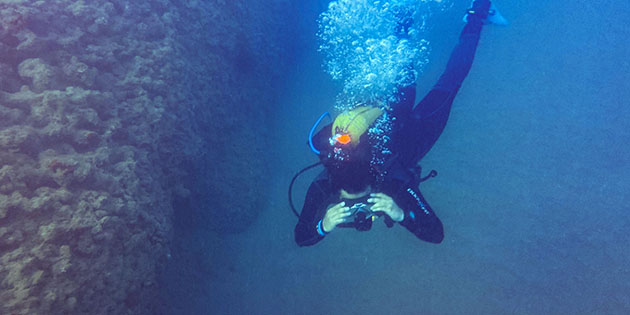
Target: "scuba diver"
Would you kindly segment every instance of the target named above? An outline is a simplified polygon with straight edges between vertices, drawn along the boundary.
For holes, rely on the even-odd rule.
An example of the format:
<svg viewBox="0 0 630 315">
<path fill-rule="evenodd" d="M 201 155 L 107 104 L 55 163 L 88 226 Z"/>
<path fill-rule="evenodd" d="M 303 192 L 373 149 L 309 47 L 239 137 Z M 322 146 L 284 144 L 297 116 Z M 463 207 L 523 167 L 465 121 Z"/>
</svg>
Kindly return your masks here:
<svg viewBox="0 0 630 315">
<path fill-rule="evenodd" d="M 488 0 L 475 0 L 464 16 L 465 25 L 456 46 L 451 54 L 445 70 L 431 91 L 414 107 L 415 95 L 415 83 L 398 89 L 398 101 L 390 106 L 394 123 L 389 140 L 391 155 L 382 163 L 373 163 L 375 144 L 367 132 L 384 113 L 383 109 L 367 106 L 361 106 L 339 114 L 332 123 L 324 127 L 314 135 L 315 129 L 324 116 L 320 118 L 311 131 L 309 142 L 313 151 L 317 153 L 321 161 L 304 169 L 294 177 L 290 186 L 301 173 L 320 164 L 326 168 L 309 186 L 301 214 L 292 209 L 299 219 L 295 229 L 295 241 L 300 246 L 313 246 L 338 227 L 352 227 L 362 231 L 369 230 L 374 220 L 382 215 L 387 226 L 391 227 L 397 222 L 422 240 L 436 244 L 442 242 L 444 235 L 442 223 L 419 190 L 419 183 L 438 174 L 433 170 L 427 177 L 421 178 L 418 162 L 426 155 L 437 140 L 445 127 L 453 101 L 472 64 L 483 24 L 508 24 Z M 290 187 L 289 200 L 292 206 Z"/>
</svg>

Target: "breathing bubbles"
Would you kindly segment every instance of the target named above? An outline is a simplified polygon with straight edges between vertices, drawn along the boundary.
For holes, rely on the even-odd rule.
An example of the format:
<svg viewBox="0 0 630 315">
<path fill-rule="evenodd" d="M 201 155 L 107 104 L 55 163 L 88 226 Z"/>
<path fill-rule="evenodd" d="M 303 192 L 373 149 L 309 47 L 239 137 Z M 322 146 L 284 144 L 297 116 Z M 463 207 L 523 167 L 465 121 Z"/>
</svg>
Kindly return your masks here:
<svg viewBox="0 0 630 315">
<path fill-rule="evenodd" d="M 333 79 L 343 84 L 343 92 L 339 95 L 336 108 L 340 110 L 350 109 L 359 105 L 368 104 L 384 108 L 388 106 L 389 101 L 393 99 L 398 88 L 413 83 L 427 61 L 429 43 L 422 38 L 429 13 L 430 0 L 393 0 L 385 1 L 363 0 L 338 0 L 330 3 L 327 11 L 320 15 L 318 36 L 320 40 L 319 51 L 324 55 L 324 67 Z"/>
<path fill-rule="evenodd" d="M 384 113 L 367 132 L 373 148 L 371 164 L 375 165 L 382 164 L 392 153 L 389 148 L 394 119 L 390 112 L 391 106 L 399 101 L 398 90 L 415 82 L 428 60 L 429 42 L 423 38 L 426 31 L 426 20 L 430 15 L 432 0 L 390 0 L 386 1 L 364 0 L 337 0 L 330 3 L 328 9 L 320 15 L 318 22 L 319 51 L 323 54 L 325 69 L 334 80 L 342 83 L 343 90 L 337 97 L 335 106 L 338 111 L 350 110 L 358 106 L 367 105 L 382 108 Z"/>
</svg>

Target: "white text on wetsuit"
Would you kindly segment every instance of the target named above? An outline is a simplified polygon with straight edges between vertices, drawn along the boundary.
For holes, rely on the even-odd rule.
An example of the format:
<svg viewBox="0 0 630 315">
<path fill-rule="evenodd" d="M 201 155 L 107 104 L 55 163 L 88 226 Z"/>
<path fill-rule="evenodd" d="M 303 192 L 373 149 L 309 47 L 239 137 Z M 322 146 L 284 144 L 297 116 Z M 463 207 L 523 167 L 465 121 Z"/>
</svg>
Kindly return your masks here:
<svg viewBox="0 0 630 315">
<path fill-rule="evenodd" d="M 417 202 L 418 206 L 423 210 L 426 215 L 429 215 L 429 211 L 428 210 L 417 194 L 410 188 L 409 189 L 408 187 L 407 192 L 412 195 Z"/>
</svg>

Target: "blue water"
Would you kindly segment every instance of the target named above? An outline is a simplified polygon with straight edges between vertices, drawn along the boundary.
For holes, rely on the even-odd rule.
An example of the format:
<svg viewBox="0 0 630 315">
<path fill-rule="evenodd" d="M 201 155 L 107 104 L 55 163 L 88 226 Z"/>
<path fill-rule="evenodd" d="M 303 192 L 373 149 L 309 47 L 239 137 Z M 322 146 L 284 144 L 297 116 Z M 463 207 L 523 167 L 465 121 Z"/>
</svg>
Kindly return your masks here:
<svg viewBox="0 0 630 315">
<path fill-rule="evenodd" d="M 316 20 L 327 2 L 306 2 L 297 6 L 299 36 L 294 65 L 282 85 L 281 103 L 273 110 L 275 121 L 273 174 L 265 184 L 271 188 L 261 215 L 244 233 L 227 236 L 199 233 L 199 257 L 204 255 L 213 269 L 198 273 L 202 287 L 177 306 L 182 312 L 223 314 L 624 314 L 630 312 L 630 236 L 629 193 L 630 89 L 626 88 L 630 75 L 627 17 L 630 13 L 630 4 L 622 1 L 530 1 L 496 2 L 511 24 L 507 27 L 485 27 L 474 64 L 456 99 L 445 132 L 422 162 L 423 168 L 439 170 L 439 176 L 419 186 L 445 225 L 445 241 L 438 245 L 421 242 L 404 229 L 378 224 L 368 233 L 337 229 L 314 247 L 298 248 L 293 241 L 293 227 L 296 221 L 286 204 L 286 187 L 294 172 L 316 160 L 304 143 L 309 127 L 322 111 L 331 110 L 340 87 L 322 69 L 322 55 L 317 52 Z M 461 17 L 468 1 L 453 1 L 451 6 L 432 15 L 427 38 L 431 44 L 430 59 L 418 81 L 418 95 L 423 96 L 439 76 L 462 26 Z M 308 184 L 317 172 L 312 172 L 298 180 L 294 196 L 300 205 Z"/>
<path fill-rule="evenodd" d="M 312 123 L 326 110 L 334 114 L 365 101 L 383 107 L 397 85 L 416 78 L 418 100 L 428 92 L 439 77 L 463 27 L 462 16 L 469 0 L 339 0 L 355 8 L 345 15 L 331 9 L 324 19 L 330 0 L 302 1 L 63 0 L 51 1 L 15 0 L 0 3 L 0 314 L 630 314 L 630 127 L 630 44 L 630 1 L 495 1 L 511 25 L 484 27 L 473 66 L 459 91 L 443 134 L 421 163 L 425 171 L 435 169 L 440 174 L 419 187 L 445 227 L 445 239 L 439 246 L 421 241 L 399 225 L 389 229 L 378 220 L 369 233 L 337 228 L 316 246 L 301 248 L 293 242 L 296 220 L 287 203 L 287 188 L 294 173 L 317 160 L 306 143 Z M 293 198 L 300 209 L 309 184 L 319 169 L 301 175 L 293 189 Z M 396 16 L 411 13 L 415 22 L 404 34 L 396 30 Z M 388 10 L 409 2 L 419 6 L 410 12 Z"/>
</svg>

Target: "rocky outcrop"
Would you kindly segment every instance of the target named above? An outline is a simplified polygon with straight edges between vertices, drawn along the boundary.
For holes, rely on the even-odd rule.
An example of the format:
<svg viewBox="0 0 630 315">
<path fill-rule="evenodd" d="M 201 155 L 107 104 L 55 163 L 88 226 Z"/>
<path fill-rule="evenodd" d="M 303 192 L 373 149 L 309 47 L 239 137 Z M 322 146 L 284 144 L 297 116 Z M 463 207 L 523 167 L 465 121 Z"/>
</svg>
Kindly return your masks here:
<svg viewBox="0 0 630 315">
<path fill-rule="evenodd" d="M 148 303 L 158 290 L 155 281 L 157 273 L 167 259 L 172 208 L 169 199 L 174 190 L 164 185 L 164 179 L 176 175 L 164 173 L 157 150 L 162 134 L 152 129 L 176 126 L 176 120 L 164 116 L 168 107 L 164 92 L 167 82 L 173 78 L 167 66 L 173 51 L 173 34 L 166 31 L 171 23 L 154 13 L 151 4 L 123 6 L 114 2 L 88 1 L 21 1 L 3 5 L 0 14 L 0 36 L 3 55 L 0 96 L 0 260 L 0 298 L 3 302 L 1 313 L 33 314 L 72 313 L 118 313 L 143 312 L 151 307 Z M 159 36 L 149 31 L 144 23 L 153 23 L 161 30 Z M 138 24 L 137 15 L 145 15 Z"/>
<path fill-rule="evenodd" d="M 272 102 L 273 77 L 261 84 L 261 73 L 277 73 L 278 69 L 258 65 L 261 58 L 267 58 L 267 63 L 279 59 L 280 49 L 271 45 L 269 50 L 257 53 L 255 48 L 276 39 L 242 25 L 232 13 L 262 10 L 257 16 L 277 14 L 283 6 L 276 4 L 261 8 L 245 8 L 244 2 L 206 3 L 153 0 L 133 2 L 125 1 L 68 0 L 42 1 L 14 0 L 0 4 L 0 297 L 2 314 L 52 314 L 56 313 L 123 314 L 158 314 L 164 309 L 157 299 L 159 289 L 157 275 L 168 260 L 173 213 L 201 203 L 190 202 L 191 196 L 220 196 L 224 202 L 204 210 L 220 216 L 220 207 L 231 210 L 236 205 L 248 208 L 261 196 L 251 191 L 236 200 L 229 187 L 244 187 L 265 176 L 261 153 L 264 145 L 251 132 L 265 133 L 264 128 L 253 124 L 265 119 L 259 106 Z M 238 176 L 229 176 L 231 159 L 242 150 L 248 151 L 236 165 Z M 218 219 L 213 228 L 230 230 L 233 217 Z M 213 25 L 189 23 L 188 17 L 207 13 L 216 15 L 200 19 Z M 244 104 L 243 116 L 229 110 Z M 218 137 L 210 130 L 220 128 L 222 137 Z M 232 136 L 239 139 L 238 144 L 231 145 Z M 248 217 L 255 216 L 255 207 Z M 188 184 L 196 178 L 197 185 Z"/>
</svg>

